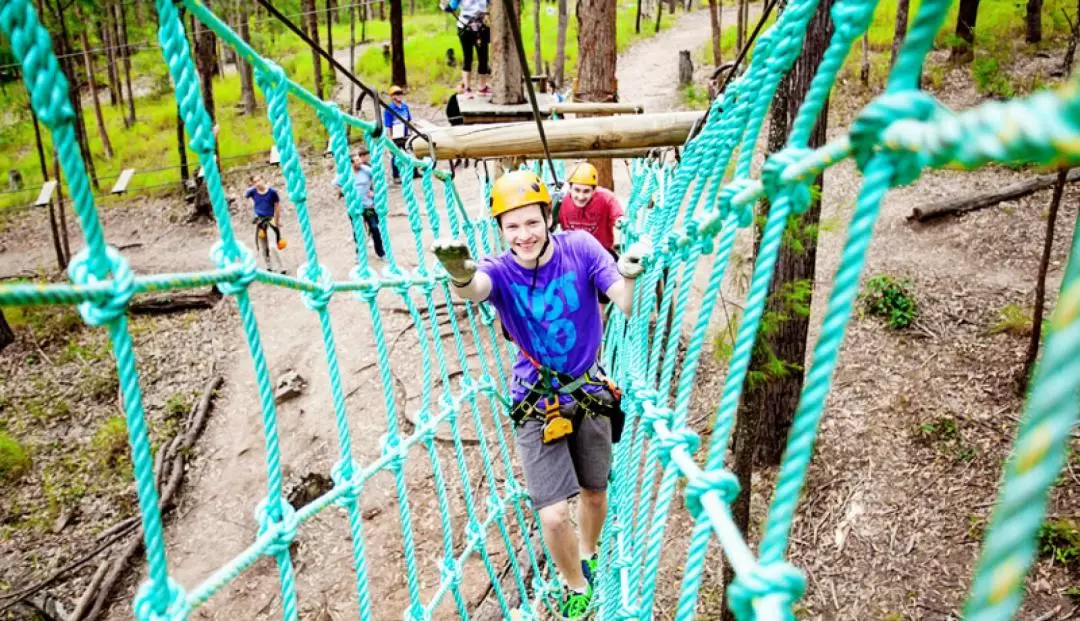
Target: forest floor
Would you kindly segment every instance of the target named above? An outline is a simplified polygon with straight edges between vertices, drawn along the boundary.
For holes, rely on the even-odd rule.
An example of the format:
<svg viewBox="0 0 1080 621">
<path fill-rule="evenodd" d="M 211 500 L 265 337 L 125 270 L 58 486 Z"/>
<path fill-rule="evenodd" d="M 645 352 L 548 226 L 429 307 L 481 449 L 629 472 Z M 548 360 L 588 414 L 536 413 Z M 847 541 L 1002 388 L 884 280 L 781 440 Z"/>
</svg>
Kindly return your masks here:
<svg viewBox="0 0 1080 621">
<path fill-rule="evenodd" d="M 985 524 L 1022 405 L 1013 383 L 1023 358 L 1050 191 L 927 227 L 905 221 L 913 206 L 1003 186 L 1034 174 L 995 167 L 975 172 L 928 172 L 914 185 L 888 193 L 879 218 L 863 278 L 884 275 L 910 280 L 920 315 L 914 327 L 898 332 L 861 313 L 849 325 L 805 492 L 792 535 L 791 558 L 809 577 L 799 616 L 808 619 L 955 619 L 966 595 Z M 25 445 L 33 462 L 14 483 L 5 483 L 0 508 L 0 595 L 34 582 L 89 549 L 103 530 L 136 512 L 111 355 L 104 332 L 84 327 L 72 308 L 9 313 L 19 339 L 0 356 L 0 430 Z M 225 379 L 166 533 L 170 573 L 189 590 L 255 540 L 254 506 L 263 498 L 266 483 L 260 410 L 252 367 L 235 305 L 229 300 L 210 311 L 131 321 L 152 439 L 163 446 L 214 373 Z M 272 379 L 296 369 L 309 383 L 303 394 L 276 407 L 287 492 L 296 492 L 329 471 L 337 458 L 337 445 L 320 331 L 314 316 L 291 290 L 256 285 L 251 292 Z M 137 273 L 205 270 L 217 230 L 213 223 L 186 223 L 187 205 L 175 197 L 116 206 L 101 212 L 107 237 L 114 245 L 141 244 L 124 251 Z M 329 304 L 349 412 L 355 460 L 367 464 L 380 455 L 379 437 L 387 426 L 382 390 L 368 309 L 354 299 L 339 295 Z M 355 619 L 356 598 L 347 522 L 338 511 L 324 511 L 304 525 L 297 540 L 295 569 L 302 619 Z M 1051 499 L 1050 516 L 1074 537 L 1066 565 L 1043 558 L 1035 565 L 1019 619 L 1050 621 L 1077 617 L 1080 549 L 1080 466 L 1077 443 Z M 385 472 L 368 481 L 361 499 L 375 619 L 398 619 L 408 602 L 398 504 L 392 476 Z M 682 16 L 675 27 L 629 49 L 619 60 L 620 99 L 646 102 L 650 111 L 681 107 L 675 76 L 678 49 L 695 49 L 710 36 L 705 12 Z M 826 172 L 810 337 L 816 337 L 861 176 L 847 161 Z M 303 162 L 320 261 L 339 276 L 355 264 L 348 220 L 331 184 L 331 162 L 317 155 Z M 406 471 L 423 601 L 436 589 L 442 548 L 433 472 L 421 449 L 413 448 Z M 193 613 L 193 619 L 272 619 L 282 617 L 274 561 L 265 557 Z M 410 411 L 420 407 L 416 363 L 422 353 L 401 297 L 385 292 L 378 299 L 394 375 L 394 397 Z M 6 221 L 0 243 L 0 276 L 48 274 L 52 267 L 45 220 L 37 210 Z M 657 594 L 657 618 L 671 618 L 686 550 L 689 516 L 679 507 L 669 521 Z M 704 436 L 723 384 L 726 364 L 706 350 L 689 418 Z M 982 102 L 967 73 L 934 52 L 935 95 L 955 110 Z M 1063 199 L 1047 286 L 1052 304 L 1077 216 L 1080 189 L 1071 186 Z M 397 261 L 407 269 L 417 265 L 401 193 L 391 187 L 388 224 Z M 841 84 L 830 107 L 830 137 L 840 136 L 870 95 L 850 81 Z M 712 550 L 699 608 L 700 618 L 717 618 L 720 608 L 721 555 Z M 749 273 L 749 243 L 742 239 L 722 294 L 730 305 L 741 303 Z M 758 471 L 752 495 L 752 542 L 762 521 L 776 473 Z M 144 570 L 132 573 L 111 603 L 109 618 L 126 620 Z M 96 568 L 94 561 L 50 591 L 64 602 L 74 602 Z M 467 565 L 462 596 L 475 603 L 488 591 L 479 559 Z M 285 215 L 286 267 L 293 272 L 303 259 L 291 208 Z M 1063 50 L 1010 66 L 1015 75 L 1051 74 Z M 471 169 L 458 172 L 457 186 L 467 207 L 479 210 L 480 194 Z M 466 466 L 476 491 L 485 487 L 475 444 L 470 441 Z M 249 236 L 246 213 L 237 200 L 232 212 L 243 240 Z M 227 190 L 237 196 L 246 184 L 240 173 L 225 177 Z M 621 198 L 628 192 L 627 171 L 620 161 L 615 174 Z M 443 464 L 454 461 L 452 446 L 436 443 Z M 491 544 L 492 562 L 502 568 L 507 553 Z M 435 615 L 450 617 L 453 602 L 447 600 Z M 461 521 L 451 545 L 461 549 Z M 278 171 L 272 171 L 271 184 L 284 187 Z M 460 498 L 460 482 L 453 482 L 450 497 Z M 457 520 L 464 510 L 456 500 L 451 512 Z"/>
</svg>

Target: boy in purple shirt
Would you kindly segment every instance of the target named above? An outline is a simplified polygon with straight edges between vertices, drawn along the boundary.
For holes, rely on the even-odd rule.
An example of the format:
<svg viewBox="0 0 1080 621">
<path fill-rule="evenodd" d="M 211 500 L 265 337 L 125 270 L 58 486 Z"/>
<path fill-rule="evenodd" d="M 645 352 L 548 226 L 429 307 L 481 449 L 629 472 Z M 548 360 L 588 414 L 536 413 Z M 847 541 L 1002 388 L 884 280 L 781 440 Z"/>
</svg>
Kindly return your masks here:
<svg viewBox="0 0 1080 621">
<path fill-rule="evenodd" d="M 520 349 L 515 365 L 511 415 L 517 426 L 516 438 L 530 496 L 540 516 L 544 540 L 568 586 L 559 607 L 565 618 L 581 618 L 591 603 L 598 540 L 607 510 L 607 483 L 611 465 L 613 422 L 616 442 L 621 426 L 618 391 L 596 363 L 603 334 L 598 294 L 603 293 L 629 316 L 633 297 L 633 280 L 642 273 L 641 258 L 648 248 L 647 241 L 628 248 L 617 263 L 595 238 L 581 230 L 552 234 L 551 198 L 543 181 L 532 171 L 514 171 L 501 176 L 492 187 L 491 211 L 510 250 L 504 254 L 474 262 L 463 242 L 438 241 L 432 250 L 447 271 L 457 295 L 477 302 L 488 301 L 493 305 L 505 330 Z M 568 499 L 579 494 L 580 541 L 570 519 Z"/>
</svg>

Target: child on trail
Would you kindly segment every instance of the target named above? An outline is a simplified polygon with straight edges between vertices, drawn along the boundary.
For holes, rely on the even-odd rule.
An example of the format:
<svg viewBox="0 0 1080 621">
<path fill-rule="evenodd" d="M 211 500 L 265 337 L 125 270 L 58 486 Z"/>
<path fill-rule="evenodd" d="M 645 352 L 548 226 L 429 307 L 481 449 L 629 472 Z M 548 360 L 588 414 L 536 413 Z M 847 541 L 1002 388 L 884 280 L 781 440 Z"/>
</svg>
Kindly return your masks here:
<svg viewBox="0 0 1080 621">
<path fill-rule="evenodd" d="M 278 250 L 283 246 L 280 233 L 280 198 L 275 189 L 269 186 L 263 176 L 257 174 L 250 177 L 249 182 L 253 185 L 244 193 L 254 212 L 253 223 L 256 227 L 256 249 L 263 258 L 265 267 L 267 271 L 285 273 Z M 270 245 L 267 232 L 268 228 L 273 230 L 275 238 L 273 249 Z"/>
<path fill-rule="evenodd" d="M 432 251 L 448 272 L 456 294 L 471 301 L 492 303 L 506 332 L 520 348 L 513 369 L 511 418 L 515 421 L 516 440 L 531 500 L 539 513 L 544 540 L 567 585 L 558 607 L 563 617 L 574 619 L 586 615 L 592 599 L 598 541 L 607 510 L 607 484 L 611 466 L 612 442 L 618 442 L 622 429 L 621 394 L 596 362 L 602 336 L 598 294 L 604 292 L 626 315 L 631 312 L 634 280 L 643 272 L 642 257 L 648 250 L 648 241 L 633 244 L 617 263 L 592 236 L 580 231 L 551 233 L 551 197 L 542 179 L 531 171 L 514 171 L 501 176 L 492 187 L 490 210 L 510 251 L 474 263 L 465 244 L 456 240 L 436 242 Z M 579 495 L 580 540 L 571 521 L 568 499 Z"/>
<path fill-rule="evenodd" d="M 598 174 L 595 167 L 586 162 L 578 165 L 568 180 L 569 191 L 563 199 L 559 212 L 559 224 L 565 230 L 583 230 L 593 235 L 614 258 L 619 259 L 615 248 L 614 225 L 623 214 L 623 208 L 614 193 L 602 187 L 598 187 Z"/>
<path fill-rule="evenodd" d="M 490 29 L 487 23 L 488 0 L 442 0 L 441 5 L 444 11 L 455 12 L 460 6 L 460 11 L 457 15 L 457 30 L 462 49 L 462 81 L 457 89 L 471 99 L 474 95 L 470 83 L 473 52 L 475 47 L 478 61 L 478 72 L 479 92 L 483 97 L 492 94 L 486 80 L 491 72 L 488 59 L 488 49 L 490 42 Z"/>
<path fill-rule="evenodd" d="M 401 87 L 394 85 L 389 90 L 391 101 L 384 111 L 383 125 L 389 132 L 392 140 L 400 149 L 404 150 L 406 146 L 408 137 L 408 125 L 397 117 L 399 116 L 408 121 L 412 121 L 411 113 L 408 104 L 403 101 L 404 92 Z M 394 184 L 401 184 L 400 174 L 393 156 L 391 154 L 391 165 Z M 398 116 L 393 115 L 395 111 Z"/>
<path fill-rule="evenodd" d="M 373 198 L 374 194 L 372 170 L 370 163 L 370 155 L 367 149 L 363 147 L 351 158 L 352 164 L 352 179 L 357 192 L 361 198 L 362 208 L 361 218 L 368 231 L 376 255 L 381 261 L 385 255 L 380 231 L 378 215 L 374 208 Z M 353 234 L 354 242 L 358 253 L 361 247 L 361 242 L 356 232 L 359 225 L 353 213 L 348 211 Z M 345 196 L 337 179 L 333 180 L 334 186 L 339 186 L 339 197 Z"/>
</svg>

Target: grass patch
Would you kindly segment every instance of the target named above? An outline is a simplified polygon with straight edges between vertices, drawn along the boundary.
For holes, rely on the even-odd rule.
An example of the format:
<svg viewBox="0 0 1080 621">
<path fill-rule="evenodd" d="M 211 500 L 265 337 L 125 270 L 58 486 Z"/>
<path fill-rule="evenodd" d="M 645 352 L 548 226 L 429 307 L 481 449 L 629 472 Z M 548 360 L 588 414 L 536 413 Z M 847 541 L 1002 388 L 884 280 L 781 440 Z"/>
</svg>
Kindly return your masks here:
<svg viewBox="0 0 1080 621">
<path fill-rule="evenodd" d="M 989 332 L 991 334 L 1007 333 L 1013 336 L 1021 337 L 1030 335 L 1032 327 L 1032 317 L 1030 312 L 1016 304 L 1009 304 L 999 310 L 994 324 L 990 327 Z"/>
<path fill-rule="evenodd" d="M 680 92 L 683 105 L 692 110 L 703 110 L 708 108 L 711 102 L 708 95 L 708 90 L 703 87 L 691 84 L 689 86 L 682 88 Z"/>
<path fill-rule="evenodd" d="M 878 275 L 871 278 L 867 283 L 861 296 L 865 312 L 873 316 L 885 318 L 889 329 L 899 330 L 910 326 L 918 316 L 918 307 L 912 291 L 912 284 L 906 280 L 900 280 L 888 275 Z"/>
<path fill-rule="evenodd" d="M 1056 563 L 1072 569 L 1080 567 L 1080 532 L 1075 521 L 1068 519 L 1056 519 L 1045 521 L 1039 532 L 1038 545 L 1039 555 L 1043 558 L 1050 558 Z"/>
<path fill-rule="evenodd" d="M 17 439 L 0 430 L 0 482 L 16 481 L 31 466 L 32 460 L 27 451 Z"/>
<path fill-rule="evenodd" d="M 127 430 L 124 418 L 120 416 L 109 417 L 95 432 L 90 443 L 90 451 L 96 463 L 105 469 L 117 471 L 130 464 L 128 452 Z"/>
</svg>

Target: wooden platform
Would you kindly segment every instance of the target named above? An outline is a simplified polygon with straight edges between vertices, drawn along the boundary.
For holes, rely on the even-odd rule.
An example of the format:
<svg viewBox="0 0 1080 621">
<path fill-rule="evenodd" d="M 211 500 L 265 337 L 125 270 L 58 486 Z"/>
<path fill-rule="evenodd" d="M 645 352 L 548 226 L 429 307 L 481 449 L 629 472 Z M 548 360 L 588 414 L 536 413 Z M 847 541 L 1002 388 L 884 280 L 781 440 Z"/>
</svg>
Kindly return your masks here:
<svg viewBox="0 0 1080 621">
<path fill-rule="evenodd" d="M 457 99 L 461 114 L 465 125 L 526 121 L 532 120 L 532 108 L 528 102 L 514 105 L 495 105 L 490 102 L 490 98 L 477 95 L 470 99 L 460 94 Z M 550 106 L 556 103 L 555 95 L 543 93 L 536 93 L 537 102 L 541 117 L 545 119 L 550 117 Z"/>
</svg>

